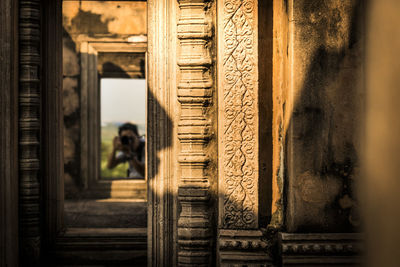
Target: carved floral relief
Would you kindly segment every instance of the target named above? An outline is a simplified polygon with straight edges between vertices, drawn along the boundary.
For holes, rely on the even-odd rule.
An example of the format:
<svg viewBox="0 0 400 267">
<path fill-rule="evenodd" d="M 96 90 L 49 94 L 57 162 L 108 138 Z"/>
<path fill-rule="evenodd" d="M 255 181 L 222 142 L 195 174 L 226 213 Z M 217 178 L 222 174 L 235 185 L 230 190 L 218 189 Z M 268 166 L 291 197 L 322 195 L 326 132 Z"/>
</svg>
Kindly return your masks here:
<svg viewBox="0 0 400 267">
<path fill-rule="evenodd" d="M 251 0 L 241 0 L 231 1 L 225 0 L 223 18 L 223 35 L 223 58 L 222 67 L 223 79 L 222 98 L 223 112 L 222 116 L 223 130 L 220 134 L 223 141 L 222 149 L 223 157 L 223 214 L 222 223 L 225 228 L 256 228 L 258 223 L 257 212 L 258 187 L 257 166 L 258 150 L 257 143 L 257 126 L 258 122 L 257 113 L 257 82 L 256 55 L 256 34 L 255 25 L 257 16 L 255 3 Z"/>
</svg>

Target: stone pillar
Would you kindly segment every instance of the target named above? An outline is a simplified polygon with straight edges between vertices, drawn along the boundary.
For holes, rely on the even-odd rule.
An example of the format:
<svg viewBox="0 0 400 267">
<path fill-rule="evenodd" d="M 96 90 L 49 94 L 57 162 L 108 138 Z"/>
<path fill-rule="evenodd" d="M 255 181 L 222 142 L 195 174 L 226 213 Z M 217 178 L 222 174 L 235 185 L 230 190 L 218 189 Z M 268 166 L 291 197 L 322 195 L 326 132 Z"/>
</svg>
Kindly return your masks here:
<svg viewBox="0 0 400 267">
<path fill-rule="evenodd" d="M 267 244 L 262 240 L 262 234 L 259 221 L 259 159 L 259 115 L 258 38 L 258 0 L 235 1 L 231 0 L 218 0 L 218 7 L 218 101 L 218 159 L 219 179 L 218 183 L 219 199 L 218 223 L 219 233 L 218 256 L 220 264 L 224 266 L 255 264 L 262 266 L 267 265 L 269 258 L 266 249 Z"/>
<path fill-rule="evenodd" d="M 213 45 L 212 2 L 201 0 L 179 0 L 177 35 L 179 42 L 177 63 L 179 67 L 177 97 L 180 104 L 180 115 L 178 123 L 178 138 L 180 142 L 180 151 L 178 158 L 180 173 L 178 179 L 178 199 L 180 207 L 180 213 L 178 217 L 178 266 L 211 266 L 213 259 L 213 254 L 212 250 L 214 234 L 213 229 L 214 222 L 212 218 L 211 201 L 211 179 L 215 178 L 215 174 L 210 167 L 210 152 L 212 153 L 210 146 L 214 116 L 212 112 L 214 84 L 212 49 Z"/>
<path fill-rule="evenodd" d="M 40 179 L 39 175 L 40 165 L 40 143 L 39 139 L 40 133 L 40 92 L 41 88 L 40 79 L 40 42 L 41 38 L 40 23 L 40 0 L 20 0 L 19 5 L 19 85 L 19 174 L 20 239 L 20 257 L 23 265 L 34 264 L 38 262 L 40 254 Z"/>
</svg>

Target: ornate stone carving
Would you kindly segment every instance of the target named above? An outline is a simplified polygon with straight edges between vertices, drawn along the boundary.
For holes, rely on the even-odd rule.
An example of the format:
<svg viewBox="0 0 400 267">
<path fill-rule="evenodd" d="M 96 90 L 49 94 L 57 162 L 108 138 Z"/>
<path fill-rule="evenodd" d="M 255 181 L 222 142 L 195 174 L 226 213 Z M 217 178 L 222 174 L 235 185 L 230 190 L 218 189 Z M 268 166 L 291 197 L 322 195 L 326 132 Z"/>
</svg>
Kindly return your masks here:
<svg viewBox="0 0 400 267">
<path fill-rule="evenodd" d="M 209 111 L 213 96 L 213 82 L 211 50 L 212 44 L 212 23 L 211 2 L 203 0 L 179 0 L 179 19 L 177 27 L 177 34 L 179 42 L 178 51 L 179 56 L 178 61 L 179 68 L 178 89 L 177 95 L 181 110 L 178 126 L 178 136 L 181 145 L 181 149 L 178 159 L 180 167 L 180 174 L 178 186 L 178 198 L 181 210 L 178 220 L 178 266 L 210 266 L 213 258 L 211 250 L 213 237 L 212 228 L 213 223 L 210 213 L 210 181 L 209 170 L 206 170 L 210 161 L 207 150 L 211 135 L 212 115 Z"/>
<path fill-rule="evenodd" d="M 258 97 L 257 40 L 257 0 L 221 0 L 220 16 L 219 25 L 221 40 L 219 44 L 220 59 L 219 68 L 220 73 L 219 96 L 220 111 L 219 115 L 220 119 L 219 137 L 220 143 L 219 151 L 222 156 L 220 160 L 220 191 L 222 195 L 220 206 L 221 223 L 223 228 L 238 229 L 253 229 L 258 227 L 258 141 Z"/>
<path fill-rule="evenodd" d="M 220 234 L 221 240 L 219 244 L 219 249 L 223 251 L 224 250 L 252 250 L 256 249 L 265 250 L 267 247 L 267 242 L 261 239 L 262 237 L 261 232 L 251 231 L 247 231 L 243 232 L 228 230 L 222 230 Z"/>
<path fill-rule="evenodd" d="M 349 233 L 347 234 L 343 233 L 333 234 L 335 233 L 307 234 L 298 234 L 280 233 L 279 237 L 281 261 L 284 266 L 293 265 L 310 265 L 314 263 L 319 263 L 320 265 L 331 264 L 336 266 L 342 264 L 360 264 L 360 255 L 364 250 L 362 242 L 362 238 L 360 234 Z"/>
<path fill-rule="evenodd" d="M 19 84 L 19 190 L 20 223 L 21 247 L 22 259 L 27 259 L 32 264 L 39 259 L 40 243 L 40 231 L 39 227 L 40 221 L 39 211 L 40 207 L 40 197 L 39 193 L 40 189 L 39 179 L 40 157 L 40 144 L 39 140 L 40 132 L 40 31 L 40 0 L 20 0 L 19 5 Z"/>
<path fill-rule="evenodd" d="M 267 251 L 270 246 L 264 238 L 259 226 L 259 195 L 259 178 L 258 117 L 258 29 L 258 0 L 218 0 L 218 92 L 218 106 L 219 172 L 219 231 L 218 256 L 221 266 L 239 266 L 243 265 L 266 266 L 271 266 L 271 259 Z"/>
<path fill-rule="evenodd" d="M 219 237 L 219 257 L 221 266 L 233 266 L 231 265 L 240 266 L 244 265 L 259 266 L 270 266 L 271 259 L 268 253 L 268 245 L 267 241 L 263 239 L 263 235 L 261 231 L 247 230 L 220 230 Z"/>
</svg>

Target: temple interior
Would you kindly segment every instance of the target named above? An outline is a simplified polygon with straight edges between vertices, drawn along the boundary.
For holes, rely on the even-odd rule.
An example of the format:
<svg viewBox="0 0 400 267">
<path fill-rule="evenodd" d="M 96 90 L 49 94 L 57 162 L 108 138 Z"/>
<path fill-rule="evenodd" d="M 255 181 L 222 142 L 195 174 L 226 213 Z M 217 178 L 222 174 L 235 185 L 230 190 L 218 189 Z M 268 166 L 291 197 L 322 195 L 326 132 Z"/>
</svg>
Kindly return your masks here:
<svg viewBox="0 0 400 267">
<path fill-rule="evenodd" d="M 400 211 L 397 206 L 400 200 L 400 139 L 399 100 L 400 68 L 400 2 L 395 0 L 38 0 L 0 0 L 0 7 L 0 266 L 105 266 L 180 266 L 184 267 L 231 266 L 400 266 Z"/>
</svg>

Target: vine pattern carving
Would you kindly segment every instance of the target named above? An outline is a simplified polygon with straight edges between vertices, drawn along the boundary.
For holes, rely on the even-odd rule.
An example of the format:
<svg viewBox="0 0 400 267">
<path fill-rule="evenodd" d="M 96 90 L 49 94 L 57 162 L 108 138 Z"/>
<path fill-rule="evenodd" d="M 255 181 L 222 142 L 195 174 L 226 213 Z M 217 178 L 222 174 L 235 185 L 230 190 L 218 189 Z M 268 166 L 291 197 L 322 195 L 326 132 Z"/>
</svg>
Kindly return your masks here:
<svg viewBox="0 0 400 267">
<path fill-rule="evenodd" d="M 257 163 L 258 155 L 257 138 L 258 134 L 257 129 L 258 122 L 257 111 L 257 71 L 255 54 L 257 37 L 254 24 L 257 17 L 255 0 L 224 0 L 223 12 L 223 67 L 223 86 L 222 90 L 223 120 L 223 186 L 224 186 L 222 223 L 224 228 L 238 229 L 247 229 L 256 228 L 258 224 L 257 211 L 258 188 L 257 184 L 258 178 L 258 170 Z"/>
</svg>

